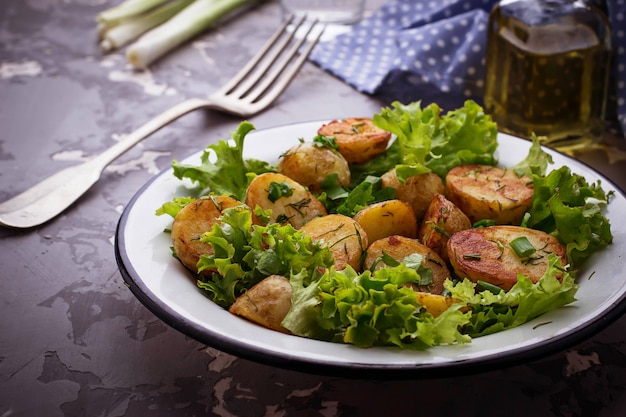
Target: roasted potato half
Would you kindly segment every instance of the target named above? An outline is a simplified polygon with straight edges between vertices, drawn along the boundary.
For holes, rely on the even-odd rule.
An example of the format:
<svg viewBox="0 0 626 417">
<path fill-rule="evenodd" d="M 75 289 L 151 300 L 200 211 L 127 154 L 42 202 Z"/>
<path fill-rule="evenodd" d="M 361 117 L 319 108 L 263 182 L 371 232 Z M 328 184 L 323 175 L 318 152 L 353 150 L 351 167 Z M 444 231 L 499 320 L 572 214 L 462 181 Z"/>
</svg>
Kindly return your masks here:
<svg viewBox="0 0 626 417">
<path fill-rule="evenodd" d="M 391 133 L 375 126 L 370 118 L 347 118 L 342 120 L 335 120 L 321 126 L 318 130 L 318 134 L 335 138 L 340 152 L 350 164 L 358 164 L 366 162 L 384 152 L 391 138 Z"/>
<path fill-rule="evenodd" d="M 351 218 L 340 214 L 331 214 L 326 216 L 315 218 L 300 228 L 302 232 L 332 251 L 335 262 L 334 266 L 336 270 L 343 270 L 348 264 L 357 271 L 361 271 L 361 262 L 364 251 L 368 245 L 368 236 L 362 227 L 355 221 Z"/>
<path fill-rule="evenodd" d="M 417 219 L 410 205 L 400 200 L 390 200 L 372 204 L 364 208 L 354 215 L 354 220 L 362 226 L 371 242 L 393 235 L 399 235 L 414 238 L 417 236 Z"/>
<path fill-rule="evenodd" d="M 291 223 L 295 228 L 299 228 L 313 218 L 326 215 L 326 210 L 322 203 L 308 190 L 302 185 L 285 175 L 278 173 L 265 173 L 255 177 L 250 183 L 246 191 L 245 203 L 254 210 L 258 206 L 264 209 L 272 211 L 270 222 L 277 222 L 282 224 Z M 277 187 L 282 189 L 280 196 L 273 195 L 271 191 Z M 253 214 L 255 223 L 259 223 L 259 219 Z"/>
<path fill-rule="evenodd" d="M 544 274 L 548 265 L 547 255 L 553 253 L 560 257 L 563 265 L 567 265 L 566 249 L 555 237 L 544 232 L 517 226 L 500 225 L 482 228 L 470 229 L 458 232 L 451 236 L 447 244 L 447 249 L 450 262 L 458 278 L 467 278 L 475 282 L 484 281 L 499 287 L 507 291 L 516 283 L 518 274 L 522 274 L 527 277 L 533 282 L 537 282 Z M 526 257 L 521 258 L 510 245 L 513 240 L 524 236 L 537 251 Z"/>
<path fill-rule="evenodd" d="M 364 264 L 364 269 L 372 269 L 377 270 L 386 266 L 380 259 L 384 253 L 390 256 L 398 262 L 402 262 L 406 257 L 412 254 L 420 254 L 423 258 L 423 266 L 431 269 L 433 274 L 434 282 L 429 288 L 415 287 L 415 291 L 426 291 L 435 294 L 441 294 L 443 290 L 443 284 L 446 278 L 450 278 L 451 275 L 445 263 L 438 254 L 415 239 L 395 235 L 386 238 L 380 239 L 371 243 L 366 252 L 366 256 Z"/>
<path fill-rule="evenodd" d="M 338 174 L 338 184 L 346 186 L 350 184 L 350 171 L 347 160 L 338 152 L 330 148 L 316 145 L 311 142 L 303 142 L 291 148 L 285 153 L 281 157 L 278 164 L 278 171 L 308 188 L 313 192 L 317 193 L 321 191 L 321 185 L 328 176 L 334 173 Z"/>
<path fill-rule="evenodd" d="M 412 207 L 418 221 L 421 221 L 433 197 L 437 194 L 443 194 L 445 190 L 443 182 L 439 176 L 433 173 L 427 173 L 414 176 L 407 178 L 403 185 L 397 177 L 395 169 L 393 169 L 381 176 L 382 187 L 392 187 L 396 189 L 396 198 L 407 203 Z"/>
<path fill-rule="evenodd" d="M 265 278 L 236 299 L 229 309 L 230 313 L 243 317 L 251 321 L 267 328 L 289 334 L 290 332 L 281 325 L 282 321 L 287 314 L 291 307 L 292 287 L 287 278 L 279 275 L 272 275 Z"/>
<path fill-rule="evenodd" d="M 512 170 L 498 167 L 473 164 L 458 166 L 449 171 L 446 177 L 446 197 L 462 210 L 469 218 L 473 222 L 485 219 L 493 219 L 499 226 L 508 224 L 519 225 L 525 212 L 529 209 L 532 202 L 533 188 L 531 179 L 526 176 L 519 176 Z"/>
<path fill-rule="evenodd" d="M 204 233 L 210 231 L 221 215 L 223 210 L 228 208 L 242 205 L 243 203 L 227 196 L 215 196 L 211 197 L 199 199 L 185 206 L 174 218 L 171 229 L 171 237 L 173 245 L 173 249 L 176 256 L 186 267 L 197 274 L 197 263 L 201 255 L 210 254 L 214 253 L 211 245 L 200 241 L 200 239 Z M 210 274 L 214 271 L 208 270 L 204 270 L 201 274 Z"/>
<path fill-rule="evenodd" d="M 437 194 L 431 201 L 426 211 L 419 228 L 418 233 L 418 238 L 422 243 L 436 252 L 446 261 L 448 260 L 447 249 L 447 242 L 450 236 L 459 231 L 469 229 L 472 225 L 469 219 L 458 207 L 448 200 L 441 194 Z"/>
</svg>

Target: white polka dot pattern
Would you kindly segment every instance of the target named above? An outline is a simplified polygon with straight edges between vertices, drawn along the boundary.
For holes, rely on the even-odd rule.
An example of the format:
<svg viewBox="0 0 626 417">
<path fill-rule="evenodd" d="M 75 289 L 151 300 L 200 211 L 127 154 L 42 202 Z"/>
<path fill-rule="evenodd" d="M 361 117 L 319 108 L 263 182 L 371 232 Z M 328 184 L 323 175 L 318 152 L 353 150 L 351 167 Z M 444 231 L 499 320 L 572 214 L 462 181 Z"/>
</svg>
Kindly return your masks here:
<svg viewBox="0 0 626 417">
<path fill-rule="evenodd" d="M 362 92 L 404 102 L 419 100 L 437 100 L 442 107 L 459 107 L 468 97 L 481 103 L 485 65 L 486 32 L 488 21 L 488 14 L 497 0 L 395 0 L 386 4 L 369 17 L 354 26 L 353 30 L 330 41 L 318 44 L 311 56 L 312 61 Z M 606 10 L 612 26 L 615 47 L 612 86 L 609 106 L 615 108 L 622 131 L 626 131 L 626 0 L 596 0 L 601 8 Z"/>
</svg>

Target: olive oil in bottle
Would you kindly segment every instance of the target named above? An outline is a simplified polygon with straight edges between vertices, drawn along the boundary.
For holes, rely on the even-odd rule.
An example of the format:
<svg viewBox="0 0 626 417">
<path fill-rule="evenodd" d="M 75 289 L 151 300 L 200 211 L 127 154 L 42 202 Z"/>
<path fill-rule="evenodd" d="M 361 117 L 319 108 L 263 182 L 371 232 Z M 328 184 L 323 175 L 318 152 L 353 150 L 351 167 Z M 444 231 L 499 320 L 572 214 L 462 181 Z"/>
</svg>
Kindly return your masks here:
<svg viewBox="0 0 626 417">
<path fill-rule="evenodd" d="M 609 23 L 602 12 L 579 0 L 504 0 L 492 9 L 490 17 L 487 47 L 484 101 L 485 111 L 493 117 L 501 131 L 529 139 L 534 132 L 544 144 L 562 150 L 576 149 L 599 141 L 604 131 L 604 117 L 607 93 L 611 40 Z"/>
</svg>

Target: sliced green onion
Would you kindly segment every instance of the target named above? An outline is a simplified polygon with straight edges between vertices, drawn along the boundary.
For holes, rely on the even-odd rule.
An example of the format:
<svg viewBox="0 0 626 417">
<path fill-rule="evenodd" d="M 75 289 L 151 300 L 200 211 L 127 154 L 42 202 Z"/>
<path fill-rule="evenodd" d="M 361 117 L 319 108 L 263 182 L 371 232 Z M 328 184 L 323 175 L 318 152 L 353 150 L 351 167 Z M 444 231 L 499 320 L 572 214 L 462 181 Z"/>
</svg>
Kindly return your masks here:
<svg viewBox="0 0 626 417">
<path fill-rule="evenodd" d="M 114 26 L 104 31 L 100 45 L 101 49 L 106 52 L 119 48 L 133 41 L 146 32 L 163 23 L 179 12 L 195 0 L 175 0 L 139 16 L 132 19 L 125 20 Z"/>
<path fill-rule="evenodd" d="M 101 23 L 108 25 L 114 24 L 122 20 L 135 17 L 152 9 L 168 1 L 169 0 L 127 0 L 116 6 L 111 8 L 110 8 L 98 14 L 96 20 Z"/>
<path fill-rule="evenodd" d="M 484 290 L 486 290 L 494 294 L 498 294 L 503 291 L 503 289 L 497 286 L 487 282 L 481 280 L 477 280 L 477 285 L 481 287 Z"/>
<path fill-rule="evenodd" d="M 500 251 L 498 256 L 497 259 L 500 260 L 504 252 L 504 246 L 500 241 L 496 241 L 493 243 L 495 243 L 499 250 Z"/>
<path fill-rule="evenodd" d="M 520 226 L 523 227 L 527 227 L 527 224 L 530 218 L 530 212 L 525 212 L 527 213 L 524 213 Z"/>
<path fill-rule="evenodd" d="M 258 0 L 197 0 L 161 25 L 147 32 L 128 48 L 125 55 L 128 61 L 135 69 L 144 69 L 157 59 L 184 42 L 198 35 L 215 24 L 223 17 L 241 7 L 255 2 Z"/>
<path fill-rule="evenodd" d="M 528 239 L 527 237 L 523 236 L 517 238 L 510 242 L 511 247 L 520 258 L 524 258 L 529 256 L 536 252 L 536 249 Z"/>
<path fill-rule="evenodd" d="M 496 224 L 494 220 L 488 219 L 484 219 L 476 222 L 472 225 L 472 228 L 478 228 L 494 226 Z"/>
<path fill-rule="evenodd" d="M 283 181 L 282 183 L 271 182 L 270 185 L 268 195 L 268 199 L 273 203 L 282 197 L 288 197 L 293 195 L 293 190 L 291 186 L 287 182 Z"/>
<path fill-rule="evenodd" d="M 398 261 L 390 255 L 384 251 L 382 251 L 382 257 L 381 255 L 382 260 L 385 265 L 393 267 L 398 266 L 402 263 Z"/>
</svg>

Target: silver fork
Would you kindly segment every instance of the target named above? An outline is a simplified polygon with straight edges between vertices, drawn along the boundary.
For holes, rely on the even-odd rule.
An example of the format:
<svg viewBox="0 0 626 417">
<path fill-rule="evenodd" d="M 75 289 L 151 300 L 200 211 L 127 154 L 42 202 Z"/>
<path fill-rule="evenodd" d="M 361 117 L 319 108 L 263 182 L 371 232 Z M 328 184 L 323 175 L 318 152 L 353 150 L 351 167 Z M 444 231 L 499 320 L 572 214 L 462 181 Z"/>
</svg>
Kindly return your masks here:
<svg viewBox="0 0 626 417">
<path fill-rule="evenodd" d="M 182 102 L 157 116 L 96 157 L 78 165 L 67 168 L 53 175 L 18 195 L 0 204 L 0 225 L 17 228 L 28 228 L 40 225 L 57 216 L 73 203 L 98 181 L 104 169 L 114 160 L 153 133 L 184 115 L 197 109 L 208 108 L 244 117 L 249 117 L 267 108 L 287 87 L 305 61 L 325 29 L 319 28 L 316 22 L 310 23 L 302 17 L 295 23 L 293 15 L 285 21 L 260 50 L 234 77 L 221 88 L 206 98 L 193 98 Z M 293 39 L 298 32 L 298 39 Z"/>
</svg>

